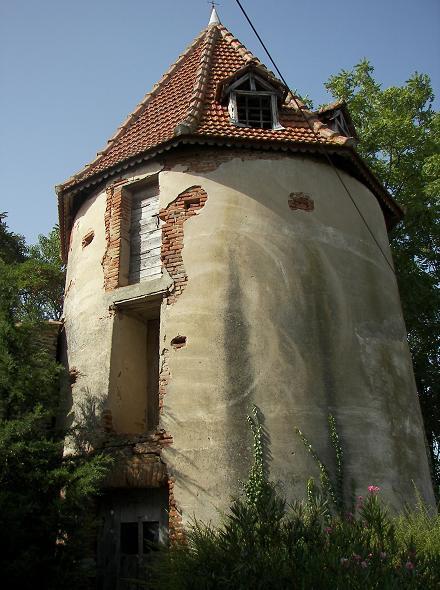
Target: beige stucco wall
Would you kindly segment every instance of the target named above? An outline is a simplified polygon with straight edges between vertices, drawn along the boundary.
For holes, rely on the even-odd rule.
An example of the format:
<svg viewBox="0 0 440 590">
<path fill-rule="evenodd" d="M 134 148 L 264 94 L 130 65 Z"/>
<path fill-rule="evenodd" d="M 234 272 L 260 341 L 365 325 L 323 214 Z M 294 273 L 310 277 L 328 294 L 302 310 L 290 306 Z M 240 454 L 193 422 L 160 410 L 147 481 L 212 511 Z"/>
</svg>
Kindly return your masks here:
<svg viewBox="0 0 440 590">
<path fill-rule="evenodd" d="M 329 444 L 327 414 L 334 414 L 342 441 L 348 475 L 346 490 L 348 496 L 352 479 L 358 493 L 364 493 L 368 484 L 378 485 L 397 508 L 413 497 L 412 479 L 426 500 L 433 502 L 421 420 L 395 278 L 332 170 L 326 164 L 300 157 L 249 159 L 234 158 L 212 171 L 197 174 L 180 165 L 159 174 L 161 208 L 166 206 L 188 187 L 200 184 L 209 197 L 199 214 L 185 222 L 183 258 L 189 283 L 175 304 L 161 307 L 161 348 L 171 371 L 160 425 L 174 436 L 174 444 L 162 454 L 176 480 L 174 493 L 185 520 L 194 514 L 205 520 L 217 518 L 217 509 L 225 509 L 251 464 L 252 442 L 245 418 L 253 403 L 262 411 L 267 438 L 271 478 L 279 483 L 288 499 L 303 496 L 305 480 L 318 471 L 293 430 L 296 425 L 306 434 L 327 466 L 333 467 L 333 455 Z M 90 199 L 79 213 L 73 235 L 68 278 L 76 280 L 66 299 L 65 312 L 69 359 L 83 374 L 73 388 L 87 387 L 100 395 L 107 396 L 111 337 L 114 319 L 108 309 L 110 296 L 104 294 L 101 261 L 104 250 L 104 193 Z M 342 172 L 348 186 L 385 252 L 390 256 L 383 216 L 376 199 L 361 183 Z M 287 206 L 290 192 L 306 192 L 315 202 L 314 212 L 293 211 Z M 85 226 L 95 228 L 95 241 L 84 251 L 78 247 Z M 169 342 L 178 334 L 188 337 L 186 347 L 174 351 Z"/>
<path fill-rule="evenodd" d="M 104 219 L 106 204 L 106 193 L 102 192 L 93 195 L 82 205 L 77 214 L 72 228 L 69 248 L 64 305 L 64 319 L 66 339 L 66 357 L 68 370 L 77 372 L 76 381 L 64 390 L 63 409 L 68 416 L 68 424 L 74 423 L 74 414 L 81 414 L 80 408 L 87 405 L 87 400 L 94 398 L 104 401 L 108 391 L 110 353 L 112 337 L 112 316 L 103 293 L 103 273 L 101 262 L 106 247 Z M 83 249 L 82 240 L 90 231 L 94 231 L 94 238 L 88 246 Z"/>
<path fill-rule="evenodd" d="M 141 434 L 146 430 L 147 390 L 147 325 L 139 319 L 126 314 L 117 314 L 114 320 L 112 347 L 113 353 L 111 358 L 109 394 L 108 399 L 108 408 L 111 412 L 113 425 L 116 432 L 128 434 Z"/>
</svg>

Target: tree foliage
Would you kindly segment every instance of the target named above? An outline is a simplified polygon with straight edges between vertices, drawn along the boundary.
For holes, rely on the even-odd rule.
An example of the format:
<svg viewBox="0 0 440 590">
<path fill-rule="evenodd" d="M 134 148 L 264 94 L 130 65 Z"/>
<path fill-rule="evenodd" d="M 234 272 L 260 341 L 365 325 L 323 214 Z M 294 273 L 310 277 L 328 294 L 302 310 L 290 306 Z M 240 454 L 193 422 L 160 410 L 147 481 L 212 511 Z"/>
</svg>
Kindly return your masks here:
<svg viewBox="0 0 440 590">
<path fill-rule="evenodd" d="M 405 209 L 405 218 L 391 233 L 391 242 L 416 379 L 427 436 L 432 456 L 437 488 L 440 484 L 440 403 L 439 397 L 440 303 L 440 258 L 440 115 L 432 109 L 433 93 L 428 75 L 415 73 L 404 85 L 384 89 L 374 78 L 374 67 L 365 59 L 351 70 L 344 70 L 329 79 L 326 86 L 335 98 L 346 101 L 360 138 L 358 151 L 391 194 Z"/>
<path fill-rule="evenodd" d="M 56 430 L 55 423 L 59 401 L 59 379 L 61 368 L 41 344 L 39 337 L 47 318 L 59 318 L 64 276 L 64 270 L 59 259 L 56 228 L 47 238 L 40 236 L 38 246 L 27 248 L 23 238 L 9 231 L 3 214 L 0 219 L 0 531 L 0 565 L 2 572 L 2 582 L 9 588 L 80 588 L 85 578 L 79 564 L 88 524 L 88 508 L 106 470 L 107 460 L 99 455 L 62 457 L 64 430 Z"/>
</svg>

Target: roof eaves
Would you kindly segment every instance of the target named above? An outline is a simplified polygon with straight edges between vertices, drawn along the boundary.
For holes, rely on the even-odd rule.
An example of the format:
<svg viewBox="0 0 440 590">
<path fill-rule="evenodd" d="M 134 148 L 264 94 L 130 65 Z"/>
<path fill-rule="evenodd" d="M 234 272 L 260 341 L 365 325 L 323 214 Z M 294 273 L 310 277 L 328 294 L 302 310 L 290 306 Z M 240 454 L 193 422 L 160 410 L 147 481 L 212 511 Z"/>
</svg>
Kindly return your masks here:
<svg viewBox="0 0 440 590">
<path fill-rule="evenodd" d="M 57 190 L 59 213 L 62 256 L 65 262 L 67 258 L 68 230 L 68 217 L 70 213 L 70 203 L 75 195 L 84 190 L 90 189 L 109 178 L 142 162 L 181 145 L 236 146 L 236 148 L 274 151 L 311 153 L 322 154 L 322 148 L 318 143 L 302 142 L 289 142 L 283 143 L 258 140 L 241 140 L 219 136 L 208 137 L 200 135 L 189 135 L 175 138 L 165 143 L 150 149 L 143 154 L 132 158 L 98 174 L 93 177 L 89 177 L 66 191 Z M 354 149 L 353 150 L 348 142 L 342 145 L 334 144 L 325 144 L 324 149 L 330 153 L 342 156 L 352 162 L 367 185 L 385 209 L 389 211 L 391 220 L 386 219 L 388 229 L 392 229 L 403 217 L 404 211 L 389 193 Z M 67 210 L 66 207 L 66 197 L 68 197 Z"/>
</svg>

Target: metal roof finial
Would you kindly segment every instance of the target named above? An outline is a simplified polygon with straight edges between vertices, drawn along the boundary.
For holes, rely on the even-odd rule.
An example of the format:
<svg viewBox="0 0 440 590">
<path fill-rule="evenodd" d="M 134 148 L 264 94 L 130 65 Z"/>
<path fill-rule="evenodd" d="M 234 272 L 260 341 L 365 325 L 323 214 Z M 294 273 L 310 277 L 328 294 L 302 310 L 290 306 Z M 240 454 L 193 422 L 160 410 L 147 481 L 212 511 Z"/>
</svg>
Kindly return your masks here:
<svg viewBox="0 0 440 590">
<path fill-rule="evenodd" d="M 208 26 L 214 25 L 221 24 L 215 6 L 219 4 L 213 0 L 209 0 L 208 3 L 211 4 L 212 8 L 210 19 L 209 21 Z"/>
</svg>

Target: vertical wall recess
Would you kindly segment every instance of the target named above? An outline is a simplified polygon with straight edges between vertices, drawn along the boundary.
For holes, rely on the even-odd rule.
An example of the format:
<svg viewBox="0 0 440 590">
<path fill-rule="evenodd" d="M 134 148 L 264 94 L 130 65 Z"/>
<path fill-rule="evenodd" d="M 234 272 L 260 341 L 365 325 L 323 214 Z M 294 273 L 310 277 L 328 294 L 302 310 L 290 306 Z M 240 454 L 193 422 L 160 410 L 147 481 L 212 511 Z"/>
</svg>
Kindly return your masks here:
<svg viewBox="0 0 440 590">
<path fill-rule="evenodd" d="M 123 189 L 127 181 L 123 179 L 107 188 L 107 199 L 105 215 L 105 220 L 106 250 L 102 260 L 102 264 L 104 275 L 104 287 L 106 291 L 110 291 L 120 286 L 128 285 L 128 262 L 130 246 L 131 196 L 129 192 Z"/>
<path fill-rule="evenodd" d="M 117 434 L 144 435 L 156 432 L 159 421 L 159 362 L 160 298 L 149 302 L 125 304 L 119 307 L 114 322 L 113 331 L 108 410 L 111 414 L 113 432 Z"/>
<path fill-rule="evenodd" d="M 202 187 L 198 186 L 194 186 L 187 189 L 183 192 L 171 203 L 164 209 L 160 210 L 159 217 L 164 223 L 162 227 L 162 235 L 161 258 L 164 265 L 174 282 L 174 290 L 168 298 L 166 303 L 173 304 L 184 290 L 188 279 L 184 266 L 182 255 L 184 232 L 183 226 L 185 221 L 196 214 L 206 203 L 208 196 Z"/>
</svg>

